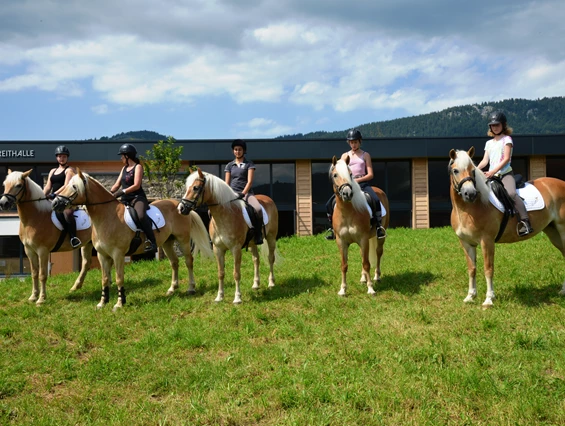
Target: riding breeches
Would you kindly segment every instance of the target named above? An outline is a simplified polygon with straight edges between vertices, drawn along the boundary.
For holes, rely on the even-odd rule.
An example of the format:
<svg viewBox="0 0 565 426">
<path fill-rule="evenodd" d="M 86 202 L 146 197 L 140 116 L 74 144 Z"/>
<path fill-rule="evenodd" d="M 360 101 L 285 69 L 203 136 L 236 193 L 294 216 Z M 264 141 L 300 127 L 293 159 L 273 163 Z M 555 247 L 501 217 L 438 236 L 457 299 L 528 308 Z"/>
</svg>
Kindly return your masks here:
<svg viewBox="0 0 565 426">
<path fill-rule="evenodd" d="M 526 208 L 522 199 L 517 193 L 516 188 L 516 184 L 515 179 L 513 173 L 510 172 L 503 176 L 501 180 L 509 196 L 514 202 L 516 210 L 521 220 L 528 220 L 528 214 Z"/>
</svg>

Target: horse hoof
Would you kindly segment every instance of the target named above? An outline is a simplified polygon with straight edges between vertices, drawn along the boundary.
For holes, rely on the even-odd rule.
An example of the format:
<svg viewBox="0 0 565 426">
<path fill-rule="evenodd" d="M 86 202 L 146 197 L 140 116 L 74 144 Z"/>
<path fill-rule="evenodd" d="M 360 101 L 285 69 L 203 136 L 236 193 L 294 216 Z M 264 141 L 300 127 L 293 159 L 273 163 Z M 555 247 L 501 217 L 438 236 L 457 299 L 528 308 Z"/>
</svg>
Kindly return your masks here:
<svg viewBox="0 0 565 426">
<path fill-rule="evenodd" d="M 559 293 L 560 296 L 565 296 L 565 289 L 562 289 Z"/>
<path fill-rule="evenodd" d="M 342 291 L 338 292 L 338 294 L 340 297 L 344 297 L 346 296 L 346 292 L 345 291 Z"/>
<path fill-rule="evenodd" d="M 197 292 L 193 289 L 189 289 L 191 290 L 187 290 L 187 295 L 195 295 L 196 293 Z"/>
<path fill-rule="evenodd" d="M 233 301 L 234 306 L 235 305 L 238 305 L 242 303 L 242 300 L 239 299 L 238 301 L 237 299 Z"/>
<path fill-rule="evenodd" d="M 175 290 L 173 290 L 169 289 L 166 293 L 166 296 L 172 296 L 174 294 Z"/>
<path fill-rule="evenodd" d="M 474 301 L 474 297 L 470 295 L 469 295 L 462 301 L 465 303 L 472 303 Z"/>
</svg>

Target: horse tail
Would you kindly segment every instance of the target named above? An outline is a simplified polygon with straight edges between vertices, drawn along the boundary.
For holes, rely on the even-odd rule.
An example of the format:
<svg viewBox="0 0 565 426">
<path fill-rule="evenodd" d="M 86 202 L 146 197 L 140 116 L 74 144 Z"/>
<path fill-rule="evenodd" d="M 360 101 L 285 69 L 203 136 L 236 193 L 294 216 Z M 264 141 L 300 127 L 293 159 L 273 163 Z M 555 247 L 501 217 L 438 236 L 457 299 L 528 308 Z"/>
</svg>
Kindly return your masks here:
<svg viewBox="0 0 565 426">
<path fill-rule="evenodd" d="M 259 252 L 262 259 L 264 261 L 268 262 L 268 260 L 269 250 L 267 241 L 265 241 L 261 246 Z M 275 247 L 275 256 L 274 265 L 278 265 L 284 261 L 284 259 L 280 254 L 277 247 Z"/>
<path fill-rule="evenodd" d="M 371 267 L 371 268 L 375 268 L 377 264 L 377 252 L 376 254 L 377 246 L 377 237 L 375 236 L 369 239 L 369 259 Z"/>
<path fill-rule="evenodd" d="M 190 236 L 192 241 L 194 245 L 193 254 L 195 256 L 200 252 L 202 256 L 210 259 L 214 257 L 214 255 L 211 247 L 210 238 L 205 226 L 201 218 L 195 211 L 191 211 L 189 216 L 191 221 L 191 229 Z"/>
</svg>

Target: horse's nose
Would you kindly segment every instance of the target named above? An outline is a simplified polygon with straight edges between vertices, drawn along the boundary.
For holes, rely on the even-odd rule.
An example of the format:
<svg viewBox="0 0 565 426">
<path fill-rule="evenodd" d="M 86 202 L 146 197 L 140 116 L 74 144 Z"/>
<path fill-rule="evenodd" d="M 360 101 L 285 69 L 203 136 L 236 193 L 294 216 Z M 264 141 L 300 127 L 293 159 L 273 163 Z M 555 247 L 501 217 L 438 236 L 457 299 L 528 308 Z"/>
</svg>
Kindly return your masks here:
<svg viewBox="0 0 565 426">
<path fill-rule="evenodd" d="M 178 205 L 178 212 L 182 215 L 187 215 L 189 212 L 185 205 L 181 203 L 181 204 Z"/>
<path fill-rule="evenodd" d="M 470 189 L 466 189 L 463 191 L 463 195 L 469 202 L 473 202 L 476 200 L 477 196 L 477 191 L 473 188 L 468 188 Z"/>
</svg>

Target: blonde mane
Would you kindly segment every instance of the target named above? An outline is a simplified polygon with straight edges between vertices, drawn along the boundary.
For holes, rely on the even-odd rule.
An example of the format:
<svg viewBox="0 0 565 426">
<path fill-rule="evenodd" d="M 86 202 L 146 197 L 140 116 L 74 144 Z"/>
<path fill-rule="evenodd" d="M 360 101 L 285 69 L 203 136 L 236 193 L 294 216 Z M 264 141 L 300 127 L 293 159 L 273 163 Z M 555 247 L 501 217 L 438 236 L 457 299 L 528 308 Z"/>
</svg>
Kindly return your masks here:
<svg viewBox="0 0 565 426">
<path fill-rule="evenodd" d="M 340 160 L 336 162 L 335 169 L 337 173 L 340 177 L 344 179 L 351 185 L 353 194 L 351 202 L 355 210 L 360 211 L 367 211 L 367 206 L 366 199 L 360 186 L 351 176 L 351 172 L 348 166 L 345 161 L 340 159 Z"/>
<path fill-rule="evenodd" d="M 42 188 L 34 181 L 31 178 L 27 177 L 25 181 L 29 195 L 29 200 L 37 200 L 37 207 L 39 211 L 52 211 L 51 204 L 46 198 Z M 13 171 L 12 173 L 8 174 L 4 182 L 4 190 L 7 191 L 12 187 L 18 183 L 23 180 L 23 172 Z"/>
<path fill-rule="evenodd" d="M 489 203 L 490 188 L 487 184 L 485 175 L 481 170 L 477 168 L 472 160 L 469 156 L 467 152 L 463 150 L 456 150 L 457 155 L 454 161 L 455 167 L 461 170 L 466 169 L 470 167 L 475 170 L 475 185 L 480 197 L 482 203 L 487 204 Z"/>
<path fill-rule="evenodd" d="M 225 181 L 214 175 L 202 171 L 206 181 L 205 190 L 213 194 L 218 204 L 228 203 L 237 198 L 237 194 Z M 185 184 L 186 188 L 190 188 L 198 177 L 198 171 L 195 171 L 188 176 Z"/>
</svg>

